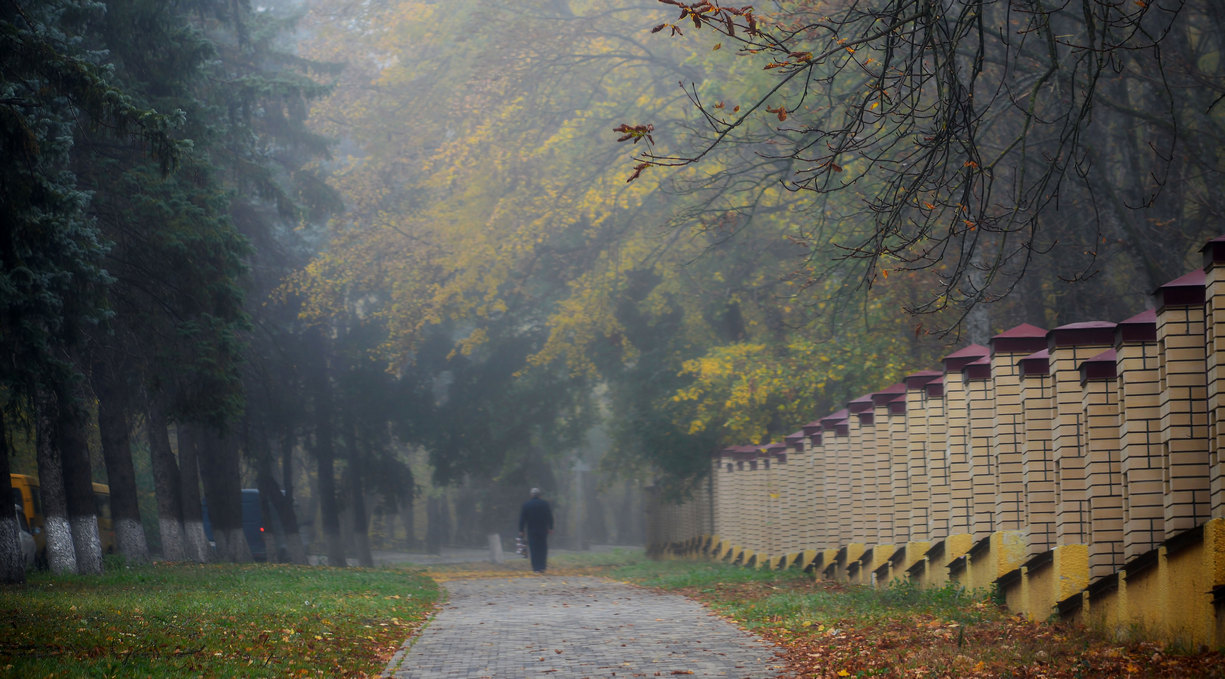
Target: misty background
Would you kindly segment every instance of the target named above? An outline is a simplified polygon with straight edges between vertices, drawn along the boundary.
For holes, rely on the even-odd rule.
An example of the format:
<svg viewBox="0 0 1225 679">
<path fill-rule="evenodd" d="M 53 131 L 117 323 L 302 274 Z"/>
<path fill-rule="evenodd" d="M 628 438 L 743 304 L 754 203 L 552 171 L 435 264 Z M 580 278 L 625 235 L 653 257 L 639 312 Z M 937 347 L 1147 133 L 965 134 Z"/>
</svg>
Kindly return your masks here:
<svg viewBox="0 0 1225 679">
<path fill-rule="evenodd" d="M 207 497 L 219 559 L 244 560 L 237 490 L 258 487 L 268 512 L 281 516 L 282 558 L 371 561 L 371 550 L 485 546 L 489 532 L 509 538 L 529 487 L 541 487 L 559 519 L 558 546 L 641 543 L 647 497 L 682 498 L 703 482 L 712 452 L 726 445 L 771 442 L 868 391 L 930 366 L 953 348 L 1025 321 L 1048 328 L 1089 319 L 1119 320 L 1149 305 L 1152 290 L 1198 265 L 1198 247 L 1221 232 L 1222 9 L 1207 1 L 1119 4 L 1092 0 L 1049 8 L 1007 0 L 950 2 L 770 1 L 751 8 L 637 0 L 283 0 L 274 2 L 56 0 L 7 4 L 0 90 L 4 152 L 3 342 L 4 458 L 13 473 L 39 474 L 57 567 L 90 570 L 92 542 L 71 519 L 91 514 L 90 480 L 109 483 L 117 549 L 132 558 L 210 559 L 197 508 Z"/>
</svg>

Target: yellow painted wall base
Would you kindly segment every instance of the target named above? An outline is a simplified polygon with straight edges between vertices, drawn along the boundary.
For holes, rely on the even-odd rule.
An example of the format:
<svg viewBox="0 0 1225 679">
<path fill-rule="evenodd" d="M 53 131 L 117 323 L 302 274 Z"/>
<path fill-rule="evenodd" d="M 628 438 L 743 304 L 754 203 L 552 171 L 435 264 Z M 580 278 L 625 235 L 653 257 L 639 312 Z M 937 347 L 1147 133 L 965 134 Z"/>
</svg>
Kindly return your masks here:
<svg viewBox="0 0 1225 679">
<path fill-rule="evenodd" d="M 836 552 L 835 556 L 824 568 L 824 576 L 828 579 L 843 582 L 848 582 L 848 566 L 858 561 L 866 549 L 864 543 L 848 543 Z"/>
<path fill-rule="evenodd" d="M 799 556 L 799 558 L 795 566 L 801 569 L 807 569 L 815 560 L 818 553 L 817 550 L 804 550 Z"/>
<path fill-rule="evenodd" d="M 934 542 L 925 555 L 928 563 L 921 580 L 918 584 L 924 587 L 942 587 L 949 581 L 948 565 L 962 556 L 973 546 L 973 538 L 971 534 L 963 533 L 949 536 L 941 540 Z"/>
<path fill-rule="evenodd" d="M 958 581 L 964 588 L 972 590 L 991 587 L 1000 577 L 1016 569 L 1023 563 L 1026 552 L 1025 531 L 997 531 L 978 543 L 966 554 L 967 564 L 962 576 Z"/>
<path fill-rule="evenodd" d="M 1197 528 L 1175 536 L 1153 551 L 1136 557 L 1116 574 L 1089 583 L 1089 551 L 1087 545 L 1064 545 L 1022 561 L 1027 549 L 1022 531 L 1001 531 L 975 544 L 969 534 L 956 534 L 936 543 L 914 542 L 896 546 L 850 543 L 839 549 L 810 550 L 771 558 L 727 542 L 714 535 L 661 545 L 656 551 L 664 558 L 703 556 L 755 567 L 810 567 L 817 577 L 871 582 L 874 573 L 877 586 L 886 586 L 890 580 L 908 577 L 925 587 L 937 587 L 947 583 L 949 563 L 962 559 L 955 569 L 961 585 L 978 588 L 997 583 L 1009 609 L 1033 620 L 1044 620 L 1056 615 L 1106 629 L 1111 633 L 1166 640 L 1188 648 L 1210 647 L 1225 648 L 1225 519 L 1214 519 Z"/>
<path fill-rule="evenodd" d="M 896 580 L 904 580 L 908 578 L 910 568 L 923 559 L 925 554 L 930 547 L 930 543 L 925 541 L 917 541 L 899 545 L 886 564 L 876 570 L 878 584 L 887 585 Z"/>
<path fill-rule="evenodd" d="M 1066 545 L 1029 559 L 1020 569 L 1019 577 L 1010 580 L 1000 588 L 1008 607 L 1032 620 L 1045 620 L 1055 614 L 1057 604 L 1081 593 L 1088 585 L 1088 548 L 1084 545 Z"/>
<path fill-rule="evenodd" d="M 840 550 L 836 549 L 828 548 L 826 549 L 818 550 L 815 557 L 812 562 L 812 572 L 814 576 L 819 579 L 829 579 L 830 576 L 826 572 L 830 565 L 835 562 L 838 554 Z"/>
<path fill-rule="evenodd" d="M 1088 586 L 1089 578 L 1089 557 L 1087 545 L 1060 545 L 1053 550 L 1052 573 L 1051 605 L 1065 600 L 1074 595 L 1078 594 Z"/>
<path fill-rule="evenodd" d="M 878 571 L 884 569 L 886 573 L 885 582 L 887 582 L 887 570 L 891 559 L 897 548 L 895 545 L 876 545 L 861 557 L 861 561 L 864 565 L 862 573 L 863 584 L 876 584 L 880 582 Z"/>
<path fill-rule="evenodd" d="M 1123 570 L 1091 588 L 1082 617 L 1087 623 L 1114 631 L 1133 632 L 1140 636 L 1163 638 L 1189 648 L 1203 646 L 1223 646 L 1222 607 L 1214 602 L 1214 593 L 1225 585 L 1225 519 L 1212 519 L 1200 528 L 1169 540 L 1153 553 L 1142 555 L 1125 566 Z"/>
</svg>

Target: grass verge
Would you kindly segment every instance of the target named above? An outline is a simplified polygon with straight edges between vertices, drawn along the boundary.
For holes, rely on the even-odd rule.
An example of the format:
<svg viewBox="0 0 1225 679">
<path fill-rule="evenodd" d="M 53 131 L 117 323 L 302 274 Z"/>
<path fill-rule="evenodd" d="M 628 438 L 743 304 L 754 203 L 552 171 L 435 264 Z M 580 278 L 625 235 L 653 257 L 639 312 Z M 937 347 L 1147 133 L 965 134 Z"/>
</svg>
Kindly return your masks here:
<svg viewBox="0 0 1225 679">
<path fill-rule="evenodd" d="M 43 677 L 364 677 L 377 675 L 400 645 L 424 623 L 440 593 L 436 584 L 422 574 L 406 570 L 368 570 L 261 564 L 162 564 L 134 567 L 110 564 L 102 577 L 57 576 L 34 572 L 26 585 L 0 590 L 0 676 Z"/>
<path fill-rule="evenodd" d="M 953 586 L 926 590 L 906 584 L 875 588 L 817 581 L 798 571 L 772 571 L 698 561 L 645 561 L 607 569 L 607 576 L 686 595 L 707 604 L 713 611 L 776 643 L 786 658 L 792 677 L 843 679 L 849 677 L 928 678 L 984 677 L 1066 679 L 1108 677 L 1225 677 L 1225 660 L 1219 652 L 1180 652 L 1152 642 L 1115 642 L 1094 631 L 1071 625 L 1027 621 L 992 603 L 987 592 L 965 592 Z"/>
</svg>

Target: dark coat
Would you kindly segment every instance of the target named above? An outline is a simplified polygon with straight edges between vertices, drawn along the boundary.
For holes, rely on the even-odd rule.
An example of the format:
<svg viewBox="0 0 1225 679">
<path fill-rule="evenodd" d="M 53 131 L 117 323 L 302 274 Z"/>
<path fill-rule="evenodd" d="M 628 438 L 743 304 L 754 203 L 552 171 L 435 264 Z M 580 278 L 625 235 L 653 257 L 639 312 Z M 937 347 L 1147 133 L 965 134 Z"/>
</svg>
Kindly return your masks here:
<svg viewBox="0 0 1225 679">
<path fill-rule="evenodd" d="M 549 504 L 538 497 L 533 497 L 522 505 L 519 520 L 519 531 L 531 534 L 546 534 L 554 527 L 552 511 Z"/>
</svg>

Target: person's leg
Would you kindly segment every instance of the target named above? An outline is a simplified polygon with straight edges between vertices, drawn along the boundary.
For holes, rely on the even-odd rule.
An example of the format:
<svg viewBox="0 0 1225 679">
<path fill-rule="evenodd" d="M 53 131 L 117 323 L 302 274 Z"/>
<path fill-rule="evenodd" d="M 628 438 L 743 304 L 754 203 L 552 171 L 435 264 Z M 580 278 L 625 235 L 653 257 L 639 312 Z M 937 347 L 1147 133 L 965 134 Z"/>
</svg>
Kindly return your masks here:
<svg viewBox="0 0 1225 679">
<path fill-rule="evenodd" d="M 528 532 L 528 547 L 533 571 L 541 572 L 545 570 L 547 561 L 547 534 L 537 534 Z"/>
</svg>

